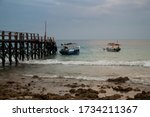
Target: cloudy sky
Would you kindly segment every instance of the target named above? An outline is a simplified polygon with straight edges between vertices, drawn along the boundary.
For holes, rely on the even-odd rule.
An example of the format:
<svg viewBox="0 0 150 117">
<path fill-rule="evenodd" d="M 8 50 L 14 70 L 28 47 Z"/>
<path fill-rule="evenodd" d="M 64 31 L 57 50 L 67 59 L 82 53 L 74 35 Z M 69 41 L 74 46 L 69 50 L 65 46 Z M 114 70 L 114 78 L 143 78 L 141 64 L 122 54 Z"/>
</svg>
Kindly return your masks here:
<svg viewBox="0 0 150 117">
<path fill-rule="evenodd" d="M 54 36 L 58 39 L 150 39 L 150 0 L 0 0 L 0 30 L 24 31 L 25 32 L 34 32 L 38 33 L 42 35 L 44 34 L 44 22 L 47 21 L 47 32 L 49 36 Z"/>
</svg>

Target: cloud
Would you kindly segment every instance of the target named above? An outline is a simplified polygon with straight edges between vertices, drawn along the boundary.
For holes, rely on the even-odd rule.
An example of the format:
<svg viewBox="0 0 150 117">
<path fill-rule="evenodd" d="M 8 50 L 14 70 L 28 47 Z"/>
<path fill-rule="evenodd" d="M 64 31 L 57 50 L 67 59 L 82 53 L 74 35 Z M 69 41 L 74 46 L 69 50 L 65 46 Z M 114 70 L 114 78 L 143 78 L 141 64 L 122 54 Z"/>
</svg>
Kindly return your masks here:
<svg viewBox="0 0 150 117">
<path fill-rule="evenodd" d="M 134 7 L 135 8 L 139 8 L 143 7 L 149 3 L 149 0 L 31 0 L 33 1 L 26 0 L 27 3 L 29 4 L 29 3 L 35 6 L 40 6 L 50 8 L 54 8 L 52 9 L 56 11 L 55 12 L 59 14 L 63 13 L 71 15 L 71 14 L 84 17 L 94 16 L 98 16 L 102 14 L 110 14 L 115 12 L 115 9 L 120 8 L 121 10 L 122 6 L 125 6 L 126 9 Z M 30 2 L 27 2 L 28 1 Z"/>
<path fill-rule="evenodd" d="M 120 10 L 124 9 L 127 10 L 132 8 L 133 9 L 143 8 L 146 5 L 150 2 L 149 0 L 12 0 L 4 0 L 7 2 L 13 3 L 21 5 L 28 6 L 35 8 L 41 9 L 41 11 L 45 11 L 49 13 L 50 15 L 54 15 L 64 17 L 97 17 L 103 15 L 103 14 L 112 15 L 112 14 L 120 12 Z"/>
<path fill-rule="evenodd" d="M 136 8 L 135 7 L 137 8 L 145 6 L 149 1 L 147 0 L 101 0 L 104 2 L 98 2 L 97 0 L 92 2 L 94 2 L 94 3 L 90 5 L 86 6 L 87 5 L 77 6 L 76 5 L 77 9 L 81 12 L 79 13 L 82 13 L 82 15 L 87 15 L 91 14 L 93 17 L 94 15 L 107 14 L 112 13 L 114 9 L 119 8 L 123 7 L 121 6 L 126 6 L 126 8 L 132 7 Z"/>
<path fill-rule="evenodd" d="M 92 12 L 98 10 L 99 12 L 108 11 L 115 7 L 118 7 L 124 5 L 130 5 L 137 6 L 137 7 L 146 5 L 149 1 L 150 0 L 15 0 L 11 1 L 9 0 L 5 0 L 8 1 L 13 2 L 15 3 L 27 5 L 41 6 L 50 7 L 48 6 L 59 7 L 63 7 L 61 8 L 65 7 L 68 8 L 72 7 L 74 9 L 78 10 L 78 9 L 82 11 L 80 12 L 83 12 L 87 10 L 87 12 L 91 11 Z"/>
<path fill-rule="evenodd" d="M 30 26 L 35 32 L 41 32 L 43 24 L 42 23 L 47 19 L 49 29 L 47 29 L 51 31 L 58 35 L 57 36 L 66 38 L 69 34 L 71 38 L 75 36 L 84 37 L 94 37 L 97 35 L 98 39 L 100 35 L 105 35 L 106 38 L 108 38 L 108 34 L 112 38 L 120 35 L 120 37 L 123 35 L 128 36 L 128 34 L 132 36 L 134 32 L 136 37 L 141 35 L 141 37 L 147 35 L 143 32 L 146 32 L 149 38 L 149 33 L 147 33 L 149 31 L 150 23 L 149 25 L 150 18 L 149 14 L 150 10 L 149 4 L 150 0 L 0 0 L 0 13 L 4 16 L 0 18 L 0 27 L 5 29 L 5 27 L 14 29 L 29 30 Z M 36 28 L 37 25 L 40 28 Z"/>
<path fill-rule="evenodd" d="M 63 5 L 67 6 L 71 6 L 69 5 L 78 7 L 80 6 L 81 7 L 92 7 L 96 6 L 105 7 L 103 6 L 109 7 L 107 6 L 111 7 L 120 5 L 125 4 L 141 5 L 145 5 L 148 1 L 149 3 L 149 0 L 12 0 L 14 1 L 9 0 L 5 0 L 5 1 L 9 2 L 8 1 L 13 3 L 26 4 L 31 5 L 29 4 L 36 5 L 55 5 L 62 6 L 60 5 L 65 6 Z M 4 0 L 0 0 L 0 2 L 2 1 Z"/>
</svg>

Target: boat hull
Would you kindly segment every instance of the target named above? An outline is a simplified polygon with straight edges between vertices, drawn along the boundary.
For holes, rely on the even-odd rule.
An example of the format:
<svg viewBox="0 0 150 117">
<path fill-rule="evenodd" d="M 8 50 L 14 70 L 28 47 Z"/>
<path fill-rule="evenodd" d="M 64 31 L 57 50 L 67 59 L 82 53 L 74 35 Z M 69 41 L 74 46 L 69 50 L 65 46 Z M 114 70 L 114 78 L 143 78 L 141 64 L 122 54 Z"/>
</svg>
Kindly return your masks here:
<svg viewBox="0 0 150 117">
<path fill-rule="evenodd" d="M 67 50 L 61 49 L 59 52 L 63 55 L 78 55 L 80 51 L 78 50 L 80 49 L 72 50 Z"/>
<path fill-rule="evenodd" d="M 118 52 L 122 49 L 120 48 L 107 48 L 105 49 L 109 52 Z"/>
</svg>

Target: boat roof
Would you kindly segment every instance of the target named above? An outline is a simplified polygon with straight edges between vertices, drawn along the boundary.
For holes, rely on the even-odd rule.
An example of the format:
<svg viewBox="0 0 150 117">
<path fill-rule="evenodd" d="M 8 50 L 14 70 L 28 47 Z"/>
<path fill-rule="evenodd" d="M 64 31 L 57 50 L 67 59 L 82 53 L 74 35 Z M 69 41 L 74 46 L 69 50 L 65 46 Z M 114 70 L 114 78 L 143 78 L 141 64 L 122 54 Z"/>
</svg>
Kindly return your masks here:
<svg viewBox="0 0 150 117">
<path fill-rule="evenodd" d="M 62 43 L 63 46 L 66 46 L 77 45 L 77 43 Z"/>
<path fill-rule="evenodd" d="M 119 46 L 121 44 L 115 43 L 109 43 L 106 45 L 113 46 Z"/>
<path fill-rule="evenodd" d="M 70 45 L 75 44 L 77 43 L 64 43 L 64 45 Z"/>
</svg>

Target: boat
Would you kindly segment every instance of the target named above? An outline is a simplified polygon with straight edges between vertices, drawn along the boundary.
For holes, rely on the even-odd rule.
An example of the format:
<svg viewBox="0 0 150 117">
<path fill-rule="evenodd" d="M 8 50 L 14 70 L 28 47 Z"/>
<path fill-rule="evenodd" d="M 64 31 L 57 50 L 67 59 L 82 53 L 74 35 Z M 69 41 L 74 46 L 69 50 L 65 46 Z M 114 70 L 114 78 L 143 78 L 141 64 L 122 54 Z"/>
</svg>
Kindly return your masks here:
<svg viewBox="0 0 150 117">
<path fill-rule="evenodd" d="M 121 50 L 120 45 L 121 44 L 115 43 L 108 43 L 106 48 L 103 49 L 106 50 L 109 52 L 119 52 Z"/>
<path fill-rule="evenodd" d="M 59 52 L 63 55 L 78 55 L 80 51 L 80 46 L 79 46 L 75 43 L 63 43 L 65 44 L 61 44 L 61 50 Z"/>
</svg>

